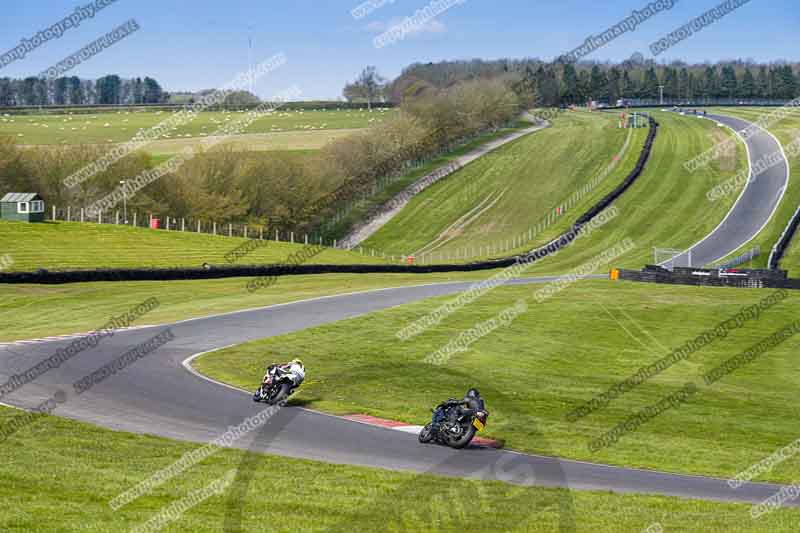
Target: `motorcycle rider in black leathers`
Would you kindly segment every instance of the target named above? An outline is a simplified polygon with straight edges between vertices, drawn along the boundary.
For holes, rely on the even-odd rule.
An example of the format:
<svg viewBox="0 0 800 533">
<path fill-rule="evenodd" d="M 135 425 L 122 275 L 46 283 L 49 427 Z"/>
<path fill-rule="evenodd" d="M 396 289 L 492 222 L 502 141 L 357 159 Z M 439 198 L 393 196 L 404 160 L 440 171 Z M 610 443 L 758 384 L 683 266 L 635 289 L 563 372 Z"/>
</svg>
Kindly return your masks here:
<svg viewBox="0 0 800 533">
<path fill-rule="evenodd" d="M 454 400 L 449 400 L 446 403 L 447 406 L 455 406 L 456 408 L 450 410 L 449 419 L 451 422 L 455 422 L 460 416 L 472 416 L 479 411 L 485 411 L 485 404 L 477 389 L 471 387 L 462 401 Z"/>
</svg>

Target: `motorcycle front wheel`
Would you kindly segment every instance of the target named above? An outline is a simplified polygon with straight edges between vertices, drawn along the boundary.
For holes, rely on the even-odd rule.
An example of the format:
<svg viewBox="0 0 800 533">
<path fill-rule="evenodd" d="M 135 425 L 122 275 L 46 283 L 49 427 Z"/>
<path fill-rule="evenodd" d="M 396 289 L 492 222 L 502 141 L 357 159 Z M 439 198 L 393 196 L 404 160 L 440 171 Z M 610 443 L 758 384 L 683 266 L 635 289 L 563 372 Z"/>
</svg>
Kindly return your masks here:
<svg viewBox="0 0 800 533">
<path fill-rule="evenodd" d="M 433 431 L 432 424 L 430 423 L 423 427 L 418 436 L 419 442 L 424 444 L 432 441 L 434 436 Z"/>
<path fill-rule="evenodd" d="M 261 402 L 263 399 L 263 386 L 260 386 L 254 394 L 253 397 L 253 401 L 256 402 Z"/>
</svg>

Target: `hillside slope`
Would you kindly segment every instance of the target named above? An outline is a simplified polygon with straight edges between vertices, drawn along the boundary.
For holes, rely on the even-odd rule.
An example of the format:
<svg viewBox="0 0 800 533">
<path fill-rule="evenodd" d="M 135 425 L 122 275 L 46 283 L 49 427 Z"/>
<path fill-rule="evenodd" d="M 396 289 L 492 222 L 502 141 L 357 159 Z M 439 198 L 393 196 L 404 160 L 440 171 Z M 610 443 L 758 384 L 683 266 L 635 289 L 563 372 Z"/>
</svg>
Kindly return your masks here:
<svg viewBox="0 0 800 533">
<path fill-rule="evenodd" d="M 623 178 L 634 165 L 646 136 L 646 129 L 632 130 L 618 129 L 616 115 L 598 113 L 568 112 L 556 117 L 551 128 L 517 141 L 482 158 L 415 197 L 403 211 L 367 241 L 364 245 L 393 253 L 431 253 L 436 263 L 454 257 L 494 255 L 517 248 L 522 249 L 539 239 L 555 235 L 560 227 L 566 227 L 569 216 L 562 217 L 563 223 L 548 224 L 549 232 L 540 226 L 539 235 L 531 239 L 545 216 L 598 176 L 605 176 L 590 193 L 583 196 L 569 211 L 578 214 Z M 621 159 L 606 176 L 606 170 L 621 153 Z M 516 238 L 518 246 L 505 243 Z"/>
<path fill-rule="evenodd" d="M 64 269 L 175 267 L 197 267 L 205 264 L 227 264 L 226 255 L 249 242 L 253 248 L 241 249 L 235 264 L 264 264 L 285 262 L 288 257 L 302 249 L 304 245 L 270 241 L 249 241 L 244 239 L 176 231 L 152 230 L 124 226 L 55 222 L 34 224 L 0 221 L 0 257 L 7 256 L 12 260 L 6 271 L 25 271 L 43 268 L 51 270 Z M 355 253 L 332 249 L 327 249 L 307 261 L 312 264 L 330 264 L 374 263 L 382 260 Z"/>
</svg>

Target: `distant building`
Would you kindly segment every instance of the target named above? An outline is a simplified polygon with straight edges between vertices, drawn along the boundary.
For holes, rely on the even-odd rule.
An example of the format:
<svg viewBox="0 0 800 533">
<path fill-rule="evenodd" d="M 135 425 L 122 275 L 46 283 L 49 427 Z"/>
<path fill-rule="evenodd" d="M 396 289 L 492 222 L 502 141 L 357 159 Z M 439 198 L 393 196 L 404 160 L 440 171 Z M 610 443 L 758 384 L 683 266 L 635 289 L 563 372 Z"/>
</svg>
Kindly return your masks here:
<svg viewBox="0 0 800 533">
<path fill-rule="evenodd" d="M 29 222 L 43 222 L 45 217 L 44 212 L 45 208 L 43 199 L 37 193 L 7 193 L 0 201 L 0 219 L 7 220 Z"/>
</svg>

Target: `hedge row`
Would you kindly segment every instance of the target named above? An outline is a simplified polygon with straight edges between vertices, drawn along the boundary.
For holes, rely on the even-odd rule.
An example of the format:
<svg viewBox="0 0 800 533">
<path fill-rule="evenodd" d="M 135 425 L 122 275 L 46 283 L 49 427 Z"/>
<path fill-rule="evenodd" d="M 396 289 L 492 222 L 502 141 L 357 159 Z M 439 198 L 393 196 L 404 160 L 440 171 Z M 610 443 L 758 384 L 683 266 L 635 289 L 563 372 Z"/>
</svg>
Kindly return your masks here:
<svg viewBox="0 0 800 533">
<path fill-rule="evenodd" d="M 577 219 L 569 230 L 546 245 L 524 255 L 495 260 L 464 264 L 412 265 L 273 265 L 251 266 L 207 266 L 203 268 L 133 269 L 107 269 L 60 271 L 49 271 L 42 269 L 32 272 L 0 272 L 0 283 L 15 284 L 57 284 L 110 281 L 161 281 L 214 279 L 240 277 L 303 275 L 343 273 L 413 273 L 417 274 L 432 273 L 478 271 L 509 267 L 519 262 L 533 262 L 552 254 L 571 243 L 581 231 L 583 227 L 624 193 L 639 176 L 648 161 L 658 128 L 658 123 L 650 116 L 650 127 L 645 144 L 635 167 L 622 183 Z"/>
</svg>

